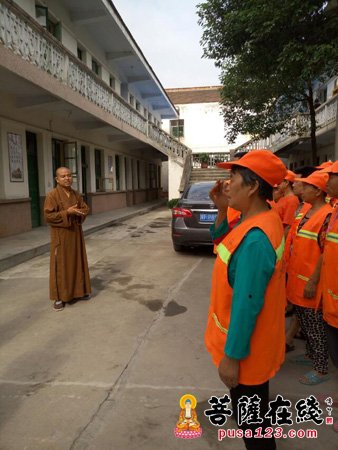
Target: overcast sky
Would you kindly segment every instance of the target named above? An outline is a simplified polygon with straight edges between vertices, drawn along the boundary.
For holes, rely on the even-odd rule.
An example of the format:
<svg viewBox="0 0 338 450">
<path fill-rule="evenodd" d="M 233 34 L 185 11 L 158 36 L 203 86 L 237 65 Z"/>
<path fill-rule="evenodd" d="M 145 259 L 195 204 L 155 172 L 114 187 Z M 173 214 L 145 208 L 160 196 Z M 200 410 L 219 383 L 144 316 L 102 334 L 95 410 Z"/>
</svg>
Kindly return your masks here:
<svg viewBox="0 0 338 450">
<path fill-rule="evenodd" d="M 197 23 L 198 17 L 196 13 L 196 5 L 201 1 L 195 0 L 113 0 L 114 4 L 149 63 L 165 88 L 180 87 L 189 87 L 219 85 L 219 70 L 215 68 L 213 61 L 202 58 L 202 49 L 199 43 L 202 33 L 202 29 Z"/>
</svg>

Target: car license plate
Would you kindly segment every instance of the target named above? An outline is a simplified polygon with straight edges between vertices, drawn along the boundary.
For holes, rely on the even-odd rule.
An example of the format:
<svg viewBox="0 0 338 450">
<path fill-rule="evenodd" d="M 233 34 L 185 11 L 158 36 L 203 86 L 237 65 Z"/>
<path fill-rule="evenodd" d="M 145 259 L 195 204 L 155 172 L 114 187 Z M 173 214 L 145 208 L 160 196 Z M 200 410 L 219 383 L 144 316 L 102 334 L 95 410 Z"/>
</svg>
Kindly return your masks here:
<svg viewBox="0 0 338 450">
<path fill-rule="evenodd" d="M 216 218 L 216 214 L 214 213 L 200 213 L 200 222 L 214 222 Z"/>
</svg>

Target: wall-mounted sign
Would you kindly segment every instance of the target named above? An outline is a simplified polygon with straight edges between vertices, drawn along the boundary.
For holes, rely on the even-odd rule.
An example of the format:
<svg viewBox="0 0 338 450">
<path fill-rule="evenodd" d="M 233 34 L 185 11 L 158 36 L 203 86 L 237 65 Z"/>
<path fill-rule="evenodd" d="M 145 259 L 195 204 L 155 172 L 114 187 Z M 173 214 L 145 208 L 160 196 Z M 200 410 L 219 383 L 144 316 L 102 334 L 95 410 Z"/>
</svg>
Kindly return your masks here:
<svg viewBox="0 0 338 450">
<path fill-rule="evenodd" d="M 24 182 L 23 161 L 23 156 L 22 135 L 13 133 L 8 133 L 8 147 L 9 159 L 10 181 L 13 182 Z"/>
</svg>

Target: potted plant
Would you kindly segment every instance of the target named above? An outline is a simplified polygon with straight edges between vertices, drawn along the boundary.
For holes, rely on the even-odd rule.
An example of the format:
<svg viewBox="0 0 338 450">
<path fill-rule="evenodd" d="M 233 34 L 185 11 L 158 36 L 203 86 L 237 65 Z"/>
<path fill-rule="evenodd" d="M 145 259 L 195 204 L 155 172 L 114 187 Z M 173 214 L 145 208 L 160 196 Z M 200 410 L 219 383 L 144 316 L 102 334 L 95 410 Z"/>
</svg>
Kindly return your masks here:
<svg viewBox="0 0 338 450">
<path fill-rule="evenodd" d="M 199 157 L 201 164 L 201 168 L 208 168 L 209 162 L 209 155 L 207 153 L 203 153 L 199 155 Z"/>
</svg>

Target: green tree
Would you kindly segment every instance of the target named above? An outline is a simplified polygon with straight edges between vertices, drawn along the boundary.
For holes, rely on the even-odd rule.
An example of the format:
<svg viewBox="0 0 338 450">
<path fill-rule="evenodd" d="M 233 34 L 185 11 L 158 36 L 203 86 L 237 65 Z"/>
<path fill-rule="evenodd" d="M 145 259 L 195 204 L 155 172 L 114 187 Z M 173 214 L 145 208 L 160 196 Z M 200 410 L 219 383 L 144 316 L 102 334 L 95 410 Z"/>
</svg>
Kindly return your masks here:
<svg viewBox="0 0 338 450">
<path fill-rule="evenodd" d="M 285 130 L 291 118 L 302 105 L 310 119 L 312 156 L 313 164 L 317 161 L 316 127 L 314 99 L 314 90 L 316 83 L 325 81 L 337 73 L 338 65 L 338 17 L 336 1 L 293 0 L 209 0 L 198 5 L 199 24 L 203 27 L 202 45 L 204 49 L 204 56 L 213 59 L 221 71 L 221 80 L 222 86 L 221 99 L 228 140 L 233 143 L 238 134 L 243 133 L 258 138 L 264 138 L 279 131 Z"/>
</svg>

